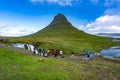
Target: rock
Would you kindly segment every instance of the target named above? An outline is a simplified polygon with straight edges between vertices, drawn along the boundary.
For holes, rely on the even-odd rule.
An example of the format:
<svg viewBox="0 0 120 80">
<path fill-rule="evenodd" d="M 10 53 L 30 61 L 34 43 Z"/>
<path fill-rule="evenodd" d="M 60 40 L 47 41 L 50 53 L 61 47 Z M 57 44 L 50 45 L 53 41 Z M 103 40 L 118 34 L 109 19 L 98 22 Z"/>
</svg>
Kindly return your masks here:
<svg viewBox="0 0 120 80">
<path fill-rule="evenodd" d="M 102 56 L 101 55 L 100 53 L 94 53 L 94 55 L 98 56 Z"/>
<path fill-rule="evenodd" d="M 37 60 L 40 62 L 44 61 L 44 59 L 40 58 Z"/>
</svg>

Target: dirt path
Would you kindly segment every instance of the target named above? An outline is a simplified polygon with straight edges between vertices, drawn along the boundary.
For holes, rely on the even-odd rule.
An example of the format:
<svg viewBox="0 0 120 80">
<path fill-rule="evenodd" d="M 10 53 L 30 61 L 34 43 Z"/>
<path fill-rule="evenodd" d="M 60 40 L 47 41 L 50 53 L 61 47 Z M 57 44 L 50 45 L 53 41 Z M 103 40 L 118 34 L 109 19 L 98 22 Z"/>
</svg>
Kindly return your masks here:
<svg viewBox="0 0 120 80">
<path fill-rule="evenodd" d="M 5 44 L 0 44 L 0 47 L 4 48 L 15 51 L 26 54 L 33 54 L 33 52 L 31 52 L 31 51 L 20 48 L 15 47 Z"/>
</svg>

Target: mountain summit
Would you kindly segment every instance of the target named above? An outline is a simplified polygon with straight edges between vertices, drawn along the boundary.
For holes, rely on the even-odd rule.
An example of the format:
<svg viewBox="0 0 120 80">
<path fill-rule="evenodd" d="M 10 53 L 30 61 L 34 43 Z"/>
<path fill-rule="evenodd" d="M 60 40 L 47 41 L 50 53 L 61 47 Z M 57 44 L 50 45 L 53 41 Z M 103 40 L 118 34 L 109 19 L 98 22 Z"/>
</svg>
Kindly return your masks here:
<svg viewBox="0 0 120 80">
<path fill-rule="evenodd" d="M 51 27 L 51 26 L 54 27 L 52 26 L 62 25 L 66 26 L 70 25 L 71 27 L 71 24 L 66 18 L 63 14 L 60 13 L 56 15 L 53 20 L 48 26 Z"/>
</svg>

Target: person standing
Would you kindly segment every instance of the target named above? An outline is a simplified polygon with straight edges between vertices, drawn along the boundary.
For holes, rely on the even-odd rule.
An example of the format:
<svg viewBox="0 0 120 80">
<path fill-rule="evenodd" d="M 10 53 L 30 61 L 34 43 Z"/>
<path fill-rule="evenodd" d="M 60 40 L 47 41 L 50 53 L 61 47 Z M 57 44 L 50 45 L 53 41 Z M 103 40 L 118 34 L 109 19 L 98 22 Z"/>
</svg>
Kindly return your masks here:
<svg viewBox="0 0 120 80">
<path fill-rule="evenodd" d="M 91 53 L 92 52 L 88 51 L 86 53 L 88 59 L 90 57 Z"/>
<path fill-rule="evenodd" d="M 57 56 L 57 51 L 55 49 L 53 52 L 55 56 L 56 58 Z"/>
<path fill-rule="evenodd" d="M 48 52 L 47 50 L 48 53 L 48 56 L 50 56 L 50 50 L 48 48 Z"/>
<path fill-rule="evenodd" d="M 42 49 L 39 49 L 39 55 L 41 55 L 42 51 Z"/>
<path fill-rule="evenodd" d="M 43 49 L 43 50 L 42 53 L 43 51 L 43 56 L 45 56 L 45 49 Z"/>
<path fill-rule="evenodd" d="M 43 56 L 48 57 L 48 50 L 45 50 L 45 55 Z"/>
<path fill-rule="evenodd" d="M 60 50 L 60 56 L 62 56 L 62 50 Z"/>
<path fill-rule="evenodd" d="M 76 56 L 74 56 L 74 52 L 71 53 L 71 57 L 72 59 Z"/>
</svg>

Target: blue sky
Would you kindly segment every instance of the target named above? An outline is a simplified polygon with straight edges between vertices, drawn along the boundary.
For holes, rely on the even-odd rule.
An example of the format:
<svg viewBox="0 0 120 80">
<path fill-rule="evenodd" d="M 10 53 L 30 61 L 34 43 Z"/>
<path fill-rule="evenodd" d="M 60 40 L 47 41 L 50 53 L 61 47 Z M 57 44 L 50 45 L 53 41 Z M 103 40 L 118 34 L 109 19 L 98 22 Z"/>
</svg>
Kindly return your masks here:
<svg viewBox="0 0 120 80">
<path fill-rule="evenodd" d="M 67 18 L 75 27 L 88 33 L 94 34 L 99 33 L 120 33 L 120 0 L 0 0 L 0 36 L 19 36 L 26 35 L 34 33 L 39 30 L 47 26 L 53 19 L 56 14 L 60 13 L 64 14 Z"/>
</svg>

